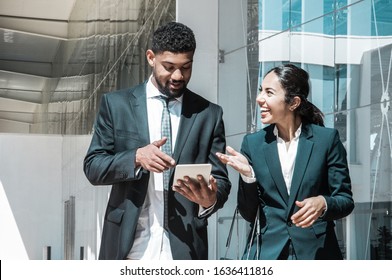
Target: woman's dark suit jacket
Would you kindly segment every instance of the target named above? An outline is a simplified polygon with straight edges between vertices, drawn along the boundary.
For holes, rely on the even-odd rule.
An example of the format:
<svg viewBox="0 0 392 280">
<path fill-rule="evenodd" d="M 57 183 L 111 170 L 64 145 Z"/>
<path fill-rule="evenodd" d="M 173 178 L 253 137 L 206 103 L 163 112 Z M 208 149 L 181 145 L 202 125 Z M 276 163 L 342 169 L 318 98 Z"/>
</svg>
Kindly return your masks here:
<svg viewBox="0 0 392 280">
<path fill-rule="evenodd" d="M 90 182 L 94 185 L 112 185 L 111 192 L 105 215 L 99 259 L 124 259 L 132 248 L 135 231 L 142 206 L 146 196 L 149 177 L 149 173 L 145 170 L 136 174 L 135 161 L 136 150 L 150 143 L 148 123 L 145 83 L 130 89 L 105 94 L 102 98 L 91 143 L 84 161 L 84 171 Z M 182 110 L 176 144 L 173 156 L 177 164 L 212 163 L 212 174 L 217 181 L 218 188 L 217 195 L 217 201 L 210 215 L 223 206 L 228 197 L 231 185 L 228 176 L 226 166 L 219 161 L 215 153 L 225 151 L 225 135 L 221 107 L 210 102 L 188 90 L 184 93 Z M 199 218 L 198 214 L 199 206 L 169 188 L 169 236 L 173 259 L 207 259 L 208 255 L 207 232 L 207 216 Z M 171 171 L 171 184 L 173 179 L 174 167 Z"/>
<path fill-rule="evenodd" d="M 342 256 L 334 229 L 334 220 L 342 218 L 350 214 L 354 207 L 351 189 L 351 185 L 345 149 L 339 138 L 337 130 L 303 123 L 299 141 L 290 194 L 288 194 L 285 182 L 283 177 L 278 153 L 276 137 L 273 132 L 275 125 L 270 125 L 262 130 L 245 136 L 242 145 L 241 151 L 247 157 L 255 172 L 256 182 L 248 185 L 240 177 L 240 185 L 238 191 L 238 206 L 241 214 L 248 222 L 254 222 L 258 206 L 260 205 L 261 245 L 259 259 L 277 259 L 283 248 L 290 238 L 298 259 L 341 259 Z M 318 195 L 323 195 L 327 203 L 327 212 L 309 228 L 300 228 L 292 224 L 290 218 L 298 209 L 294 202 Z"/>
</svg>

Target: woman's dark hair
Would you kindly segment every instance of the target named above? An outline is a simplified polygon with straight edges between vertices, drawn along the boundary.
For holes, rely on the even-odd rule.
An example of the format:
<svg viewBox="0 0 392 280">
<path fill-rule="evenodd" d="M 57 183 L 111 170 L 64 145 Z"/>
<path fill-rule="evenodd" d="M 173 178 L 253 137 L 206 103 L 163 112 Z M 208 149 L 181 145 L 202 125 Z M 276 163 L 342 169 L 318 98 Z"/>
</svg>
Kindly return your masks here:
<svg viewBox="0 0 392 280">
<path fill-rule="evenodd" d="M 306 122 L 324 126 L 324 114 L 313 104 L 307 99 L 309 92 L 310 88 L 309 83 L 309 77 L 308 73 L 304 70 L 292 64 L 286 64 L 273 68 L 268 71 L 266 75 L 272 72 L 276 74 L 279 79 L 282 86 L 286 92 L 285 101 L 287 104 L 291 104 L 295 96 L 298 96 L 301 100 L 300 105 L 295 109 L 295 113 L 301 116 L 302 120 Z"/>
<path fill-rule="evenodd" d="M 161 53 L 165 51 L 169 51 L 173 53 L 179 53 L 190 52 L 190 51 L 194 52 L 196 48 L 196 42 L 195 37 L 193 32 L 190 28 L 183 24 L 176 22 L 171 22 L 167 24 L 159 27 L 154 33 L 152 39 L 152 45 L 151 50 L 155 53 Z"/>
</svg>

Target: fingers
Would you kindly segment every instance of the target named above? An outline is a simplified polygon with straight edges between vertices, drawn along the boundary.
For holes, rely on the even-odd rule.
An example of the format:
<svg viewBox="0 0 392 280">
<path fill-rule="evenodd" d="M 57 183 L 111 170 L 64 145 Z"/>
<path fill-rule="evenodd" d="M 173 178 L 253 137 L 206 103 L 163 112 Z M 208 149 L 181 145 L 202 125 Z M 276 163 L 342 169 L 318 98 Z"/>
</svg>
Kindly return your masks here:
<svg viewBox="0 0 392 280">
<path fill-rule="evenodd" d="M 160 150 L 160 147 L 166 143 L 166 137 L 161 139 L 153 142 L 153 143 L 141 148 L 136 151 L 136 165 L 141 166 L 145 169 L 152 172 L 157 172 L 159 173 L 164 171 L 175 166 L 175 160 L 171 157 Z"/>
<path fill-rule="evenodd" d="M 203 176 L 199 176 L 199 178 L 197 179 L 186 176 L 181 180 L 177 180 L 174 184 L 179 187 L 179 192 L 181 192 L 185 194 L 187 194 L 188 197 L 192 197 L 196 199 L 200 198 L 202 190 L 205 189 L 206 184 L 204 179 Z M 202 178 L 200 181 L 200 177 Z"/>
<path fill-rule="evenodd" d="M 227 145 L 226 150 L 229 154 L 234 155 L 234 156 L 239 154 L 239 152 L 238 152 L 230 146 L 228 146 Z"/>
<path fill-rule="evenodd" d="M 175 160 L 170 156 L 162 152 L 160 153 L 158 153 L 161 159 L 165 162 L 169 164 L 169 167 L 174 167 L 175 165 Z M 167 137 L 163 137 L 162 139 L 155 141 L 152 143 L 156 143 L 158 148 L 159 148 L 165 144 L 166 144 L 167 140 Z"/>
<path fill-rule="evenodd" d="M 238 153 L 235 149 L 230 146 L 227 146 L 226 148 L 226 152 L 229 154 L 234 156 L 238 154 Z"/>
<path fill-rule="evenodd" d="M 296 212 L 296 213 L 292 215 L 291 219 L 293 223 L 294 224 L 299 227 L 305 228 L 311 226 L 320 216 L 322 212 L 322 210 L 320 210 L 320 206 L 317 198 L 311 197 L 313 198 L 309 198 L 302 201 L 295 201 L 296 205 L 301 209 Z"/>
<path fill-rule="evenodd" d="M 300 222 L 295 223 L 293 222 L 297 227 L 306 228 L 312 226 L 315 221 L 315 219 L 314 218 L 309 216 L 310 217 L 308 217 Z"/>
<path fill-rule="evenodd" d="M 167 139 L 167 137 L 164 137 L 160 139 L 152 142 L 152 144 L 159 148 L 166 143 Z"/>
<path fill-rule="evenodd" d="M 229 161 L 229 156 L 226 155 L 222 153 L 218 152 L 217 151 L 216 155 L 220 161 L 224 164 L 227 164 Z"/>
<path fill-rule="evenodd" d="M 189 177 L 184 177 L 184 179 L 182 180 L 177 180 L 177 182 L 174 182 L 172 189 L 185 197 L 189 200 L 195 202 L 197 201 L 196 196 L 196 195 L 194 192 L 195 188 L 192 183 L 192 187 L 189 181 L 190 180 Z"/>
<path fill-rule="evenodd" d="M 210 176 L 209 180 L 210 186 L 212 191 L 216 193 L 218 189 L 217 184 L 217 182 L 215 178 L 211 175 Z"/>
<path fill-rule="evenodd" d="M 217 156 L 220 161 L 225 164 L 231 167 L 245 176 L 249 177 L 252 176 L 252 170 L 246 157 L 229 146 L 228 145 L 227 150 L 228 154 L 216 153 Z"/>
<path fill-rule="evenodd" d="M 234 157 L 234 156 L 226 154 L 218 153 L 216 153 L 216 155 L 218 158 L 222 163 L 232 165 L 233 161 L 235 160 Z"/>
<path fill-rule="evenodd" d="M 204 207 L 204 208 L 208 208 L 214 204 L 216 200 L 216 196 L 217 186 L 216 180 L 211 176 L 209 182 L 212 184 L 209 186 L 203 176 L 200 175 L 196 178 L 192 178 L 185 176 L 183 180 L 179 180 L 176 182 L 174 182 L 173 190 L 179 193 L 188 199 Z"/>
</svg>

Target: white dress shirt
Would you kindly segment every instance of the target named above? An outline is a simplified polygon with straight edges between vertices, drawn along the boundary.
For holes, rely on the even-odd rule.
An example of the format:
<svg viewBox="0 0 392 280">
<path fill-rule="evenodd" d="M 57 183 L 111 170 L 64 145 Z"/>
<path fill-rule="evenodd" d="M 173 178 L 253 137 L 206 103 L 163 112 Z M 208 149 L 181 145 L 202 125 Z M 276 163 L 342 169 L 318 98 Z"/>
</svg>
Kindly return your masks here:
<svg viewBox="0 0 392 280">
<path fill-rule="evenodd" d="M 290 195 L 291 185 L 293 177 L 294 167 L 295 169 L 295 163 L 298 147 L 299 137 L 301 133 L 302 123 L 297 130 L 293 139 L 289 142 L 285 142 L 283 139 L 279 137 L 276 125 L 273 132 L 277 139 L 277 145 L 278 151 L 282 172 L 286 185 L 288 194 Z M 256 180 L 253 168 L 252 166 L 249 166 L 251 170 L 252 176 L 248 177 L 241 174 L 242 180 L 247 183 L 254 183 Z M 328 205 L 324 196 L 322 196 L 323 200 L 324 200 L 325 208 L 322 213 L 320 217 L 323 217 L 328 209 Z"/>
<path fill-rule="evenodd" d="M 278 129 L 275 125 L 274 132 L 277 142 L 280 165 L 282 168 L 283 177 L 286 184 L 287 192 L 290 196 L 291 184 L 293 177 L 295 165 L 295 160 L 297 156 L 298 145 L 299 137 L 301 134 L 302 126 L 302 122 L 296 131 L 293 139 L 289 142 L 285 142 L 282 138 L 279 137 Z M 240 173 L 242 180 L 246 183 L 250 184 L 256 182 L 256 177 L 252 166 L 249 165 L 252 175 L 249 177 L 245 176 Z M 325 208 L 322 213 L 320 217 L 321 218 L 324 216 L 328 209 L 327 201 L 323 195 L 322 197 L 324 201 Z"/>
<path fill-rule="evenodd" d="M 274 129 L 274 133 L 277 138 L 277 145 L 279 157 L 283 175 L 286 185 L 289 196 L 290 192 L 293 175 L 294 170 L 295 166 L 295 161 L 297 153 L 298 143 L 299 137 L 301 133 L 302 123 L 296 131 L 293 139 L 289 142 L 285 142 L 278 134 L 278 130 L 276 125 Z"/>
<path fill-rule="evenodd" d="M 163 173 L 156 173 L 150 172 L 150 176 L 148 185 L 148 189 L 144 203 L 142 207 L 135 235 L 134 243 L 127 257 L 128 259 L 141 260 L 171 260 L 172 256 L 168 234 L 163 227 L 163 215 L 164 211 L 163 192 Z M 157 140 L 161 139 L 161 121 L 163 106 L 162 102 L 156 97 L 162 94 L 159 91 L 152 83 L 150 78 L 146 86 L 147 107 L 150 141 L 151 143 Z M 168 105 L 170 114 L 172 131 L 172 151 L 174 151 L 181 116 L 183 96 L 170 101 Z M 206 209 L 199 205 L 199 218 L 208 215 L 213 209 L 216 202 L 210 207 Z"/>
<path fill-rule="evenodd" d="M 288 194 L 290 194 L 291 184 L 293 176 L 293 173 L 295 165 L 295 161 L 297 153 L 299 137 L 301 133 L 302 123 L 295 133 L 295 137 L 289 142 L 291 143 L 286 143 L 283 139 L 279 137 L 276 125 L 274 129 L 274 134 L 277 138 L 277 145 L 278 151 L 282 172 L 287 188 Z M 253 168 L 250 165 L 252 176 L 248 177 L 241 175 L 242 179 L 247 183 L 252 183 L 256 181 Z"/>
<path fill-rule="evenodd" d="M 164 211 L 163 194 L 163 178 L 162 173 L 156 173 L 150 172 L 150 177 L 145 201 L 143 205 L 136 230 L 134 243 L 132 248 L 128 255 L 128 259 L 143 260 L 171 260 L 172 258 L 168 234 L 163 227 L 163 215 Z M 161 94 L 157 88 L 152 83 L 150 78 L 146 85 L 147 107 L 150 141 L 151 142 L 161 139 L 161 120 L 163 105 L 161 101 L 155 97 Z M 172 131 L 172 150 L 174 150 L 180 120 L 182 105 L 182 96 L 174 100 L 170 101 L 168 106 L 170 112 Z"/>
</svg>

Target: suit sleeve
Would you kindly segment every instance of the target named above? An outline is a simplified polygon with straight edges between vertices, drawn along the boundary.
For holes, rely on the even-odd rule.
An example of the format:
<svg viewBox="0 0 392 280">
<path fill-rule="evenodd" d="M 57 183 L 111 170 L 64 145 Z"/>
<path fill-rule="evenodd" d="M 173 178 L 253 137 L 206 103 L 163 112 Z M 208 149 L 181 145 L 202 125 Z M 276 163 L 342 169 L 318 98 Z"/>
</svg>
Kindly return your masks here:
<svg viewBox="0 0 392 280">
<path fill-rule="evenodd" d="M 258 189 L 258 185 L 257 181 L 253 183 L 247 183 L 242 180 L 241 176 L 239 176 L 239 183 L 237 199 L 238 207 L 240 213 L 243 218 L 249 222 L 253 222 L 255 218 L 260 202 L 259 194 Z M 246 135 L 243 140 L 241 148 L 241 152 L 248 160 L 250 165 L 253 167 L 249 148 L 248 139 Z"/>
<path fill-rule="evenodd" d="M 107 96 L 103 95 L 94 128 L 94 131 L 90 146 L 84 160 L 84 172 L 89 181 L 94 185 L 108 185 L 119 182 L 137 179 L 135 173 L 135 161 L 136 149 L 130 150 L 126 150 L 117 152 L 114 148 L 115 138 L 113 118 L 110 105 Z"/>
<path fill-rule="evenodd" d="M 225 153 L 226 146 L 225 131 L 223 119 L 223 112 L 221 108 L 217 107 L 219 109 L 218 112 L 214 110 L 217 115 L 215 127 L 213 132 L 211 149 L 210 153 L 209 160 L 212 165 L 212 169 L 211 173 L 213 177 L 217 180 L 217 188 L 218 186 L 217 195 L 217 201 L 215 205 L 214 209 L 212 213 L 223 207 L 224 203 L 227 201 L 229 193 L 231 188 L 231 184 L 228 178 L 228 172 L 226 166 L 220 161 L 216 155 L 216 151 L 217 152 Z"/>
<path fill-rule="evenodd" d="M 354 208 L 354 202 L 352 197 L 351 184 L 345 148 L 341 142 L 337 130 L 334 130 L 330 144 L 331 142 L 328 153 L 328 183 L 330 190 L 330 195 L 325 197 L 327 204 L 327 211 L 323 218 L 326 220 L 334 220 L 342 218 L 350 214 Z"/>
</svg>

